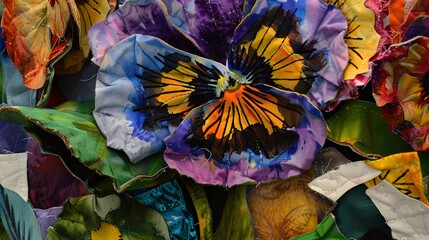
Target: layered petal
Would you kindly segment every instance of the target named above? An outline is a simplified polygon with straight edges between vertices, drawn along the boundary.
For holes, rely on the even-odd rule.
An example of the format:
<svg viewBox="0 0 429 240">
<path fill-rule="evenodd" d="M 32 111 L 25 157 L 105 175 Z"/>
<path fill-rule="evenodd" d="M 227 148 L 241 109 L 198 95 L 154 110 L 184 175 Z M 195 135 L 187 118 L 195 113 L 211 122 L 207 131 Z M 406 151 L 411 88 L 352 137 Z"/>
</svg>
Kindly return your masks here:
<svg viewBox="0 0 429 240">
<path fill-rule="evenodd" d="M 393 131 L 397 133 L 412 146 L 415 150 L 424 150 L 429 148 L 429 139 L 427 139 L 429 119 L 427 112 L 429 105 L 428 91 L 429 67 L 426 62 L 429 56 L 429 38 L 425 37 L 415 37 L 410 40 L 397 45 L 392 45 L 376 63 L 373 80 L 374 97 L 383 114 Z"/>
<path fill-rule="evenodd" d="M 89 43 L 93 56 L 92 60 L 95 64 L 100 65 L 105 55 L 116 43 L 129 36 L 135 34 L 143 34 L 157 37 L 180 49 L 193 53 L 198 53 L 200 52 L 191 40 L 187 38 L 184 34 L 171 20 L 164 5 L 159 1 L 155 0 L 147 1 L 141 1 L 134 0 L 130 1 L 126 1 L 123 5 L 119 6 L 119 9 L 107 17 L 105 21 L 95 24 L 88 32 Z"/>
<path fill-rule="evenodd" d="M 374 28 L 376 31 L 380 36 L 380 40 L 377 49 L 378 53 L 379 52 L 383 50 L 383 46 L 387 46 L 391 44 L 392 42 L 392 38 L 388 27 L 389 25 L 388 18 L 389 20 L 389 0 L 366 0 L 365 2 L 365 6 L 369 8 L 374 12 L 375 16 L 375 21 Z"/>
<path fill-rule="evenodd" d="M 248 182 L 257 183 L 297 175 L 310 167 L 315 155 L 323 144 L 326 135 L 325 123 L 321 114 L 309 101 L 307 97 L 291 92 L 282 91 L 268 86 L 255 86 L 253 90 L 249 90 L 248 96 L 252 93 L 260 98 L 255 97 L 252 102 L 247 102 L 245 98 L 241 97 L 236 100 L 221 99 L 194 109 L 179 126 L 175 132 L 165 140 L 166 146 L 164 157 L 169 166 L 190 177 L 199 183 L 228 186 L 228 187 Z M 286 127 L 289 121 L 294 122 L 293 126 Z M 279 121 L 283 122 L 282 128 L 278 127 Z M 270 151 L 275 154 L 269 155 Z M 246 91 L 242 94 L 246 96 Z"/>
<path fill-rule="evenodd" d="M 47 78 L 51 78 L 54 76 L 47 76 L 53 73 L 47 70 L 48 64 L 62 53 L 68 45 L 67 41 L 63 39 L 67 25 L 70 19 L 70 14 L 63 14 L 68 11 L 68 4 L 59 4 L 58 1 L 51 1 L 39 0 L 28 2 L 20 0 L 8 1 L 5 4 L 5 11 L 2 19 L 3 35 L 7 43 L 6 48 L 12 61 L 23 76 L 25 85 L 29 88 L 34 89 L 39 89 L 43 86 Z M 47 19 L 51 17 L 55 19 Z"/>
<path fill-rule="evenodd" d="M 170 134 L 168 123 L 175 127 L 191 109 L 207 102 L 216 96 L 217 79 L 226 75 L 226 68 L 220 64 L 176 49 L 157 38 L 145 35 L 134 35 L 118 43 L 106 56 L 102 64 L 97 78 L 94 116 L 101 131 L 106 138 L 109 146 L 116 149 L 124 150 L 133 162 L 139 161 L 147 156 L 163 150 L 164 146 L 163 139 Z"/>
<path fill-rule="evenodd" d="M 77 27 L 75 34 L 76 35 L 75 40 L 79 45 L 73 49 L 56 64 L 56 70 L 58 74 L 71 74 L 80 71 L 86 62 L 90 51 L 88 35 L 90 27 L 97 23 L 102 21 L 112 12 L 113 12 L 116 6 L 116 0 L 70 0 L 72 1 L 67 1 L 70 6 L 70 12 L 66 12 L 72 15 Z"/>
<path fill-rule="evenodd" d="M 283 3 L 276 1 L 263 1 L 257 1 L 252 10 L 240 24 L 236 31 L 232 40 L 232 46 L 228 61 L 229 68 L 240 71 L 255 83 L 265 83 L 273 86 L 306 94 L 311 98 L 314 104 L 321 108 L 335 97 L 339 89 L 343 84 L 342 76 L 348 60 L 347 46 L 343 41 L 347 28 L 347 23 L 342 13 L 335 7 L 316 0 L 290 1 Z"/>
<path fill-rule="evenodd" d="M 375 31 L 374 27 L 375 19 L 374 12 L 364 6 L 364 0 L 343 0 L 339 1 L 329 0 L 325 0 L 325 2 L 332 4 L 338 7 L 347 19 L 348 27 L 345 40 L 349 50 L 349 63 L 345 69 L 344 78 L 346 80 L 353 80 L 356 76 L 356 75 L 365 73 L 369 71 L 369 60 L 376 54 L 379 41 L 380 41 L 380 35 Z"/>
</svg>

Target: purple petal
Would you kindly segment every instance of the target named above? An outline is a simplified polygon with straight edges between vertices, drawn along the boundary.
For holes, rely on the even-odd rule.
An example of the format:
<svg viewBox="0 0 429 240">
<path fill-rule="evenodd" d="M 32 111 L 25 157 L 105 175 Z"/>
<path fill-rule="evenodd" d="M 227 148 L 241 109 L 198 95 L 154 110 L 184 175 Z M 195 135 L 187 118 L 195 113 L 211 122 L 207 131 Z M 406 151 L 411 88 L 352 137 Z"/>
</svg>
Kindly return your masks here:
<svg viewBox="0 0 429 240">
<path fill-rule="evenodd" d="M 121 5 L 117 11 L 107 17 L 105 21 L 96 24 L 89 30 L 88 37 L 93 56 L 92 60 L 95 64 L 100 65 L 105 54 L 117 43 L 123 39 L 134 34 L 143 34 L 157 37 L 165 41 L 175 47 L 193 53 L 197 53 L 201 52 L 195 46 L 168 18 L 165 8 L 156 1 L 152 0 L 150 1 L 126 1 L 124 5 Z"/>
<path fill-rule="evenodd" d="M 10 123 L 5 121 L 0 121 L 0 154 L 5 154 L 25 152 L 27 144 L 29 138 L 23 129 L 21 125 L 15 124 Z"/>
<path fill-rule="evenodd" d="M 205 1 L 207 0 L 164 0 L 168 10 L 169 15 L 173 22 L 193 39 L 203 51 L 205 57 L 212 59 L 225 64 L 227 54 L 229 51 L 229 46 L 235 29 L 243 17 L 243 0 L 233 0 L 229 1 L 215 0 Z"/>
<path fill-rule="evenodd" d="M 34 209 L 34 212 L 37 218 L 37 221 L 40 227 L 41 232 L 42 236 L 42 240 L 46 238 L 47 231 L 49 227 L 54 225 L 54 223 L 58 220 L 58 216 L 61 212 L 63 208 L 64 207 L 51 207 L 53 208 L 45 209 Z"/>
<path fill-rule="evenodd" d="M 411 24 L 407 30 L 401 42 L 405 42 L 413 38 L 418 36 L 422 36 L 429 37 L 429 17 L 427 16 L 423 16 L 415 19 Z"/>
</svg>

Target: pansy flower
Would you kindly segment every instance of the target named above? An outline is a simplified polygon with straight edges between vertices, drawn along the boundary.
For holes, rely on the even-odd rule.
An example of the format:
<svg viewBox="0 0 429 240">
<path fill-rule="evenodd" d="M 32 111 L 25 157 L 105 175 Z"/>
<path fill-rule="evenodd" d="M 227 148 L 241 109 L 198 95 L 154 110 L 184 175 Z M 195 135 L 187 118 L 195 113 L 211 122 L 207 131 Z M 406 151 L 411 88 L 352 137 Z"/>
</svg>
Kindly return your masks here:
<svg viewBox="0 0 429 240">
<path fill-rule="evenodd" d="M 348 57 L 343 38 L 348 24 L 338 8 L 316 0 L 279 2 L 262 0 L 256 2 L 250 13 L 241 21 L 231 35 L 223 37 L 229 39 L 228 48 L 221 41 L 219 49 L 209 49 L 210 45 L 198 44 L 195 34 L 203 32 L 203 36 L 208 32 L 199 24 L 196 28 L 186 19 L 182 22 L 187 25 L 172 29 L 180 32 L 201 50 L 200 56 L 177 49 L 177 42 L 171 44 L 156 37 L 145 35 L 135 35 L 124 39 L 115 45 L 103 58 L 97 80 L 95 117 L 101 130 L 112 144 L 125 151 L 132 161 L 138 161 L 151 154 L 165 148 L 164 157 L 169 166 L 193 178 L 199 183 L 231 186 L 248 182 L 260 182 L 296 175 L 309 168 L 314 157 L 323 144 L 326 136 L 325 122 L 321 113 L 314 105 L 322 107 L 336 95 Z M 182 14 L 179 10 L 167 18 L 175 23 Z M 197 18 L 205 19 L 198 13 L 206 13 L 206 9 L 194 13 Z M 199 5 L 192 5 L 195 11 Z M 215 40 L 222 38 L 217 35 Z M 204 24 L 209 25 L 209 19 Z"/>
<path fill-rule="evenodd" d="M 418 36 L 413 38 L 412 34 L 405 33 L 405 36 L 410 39 L 402 43 L 390 46 L 389 48 L 377 62 L 372 80 L 374 89 L 374 97 L 383 114 L 393 130 L 398 133 L 416 150 L 425 150 L 429 148 L 429 139 L 427 138 L 429 123 L 429 116 L 428 112 L 429 104 L 429 66 L 426 61 L 429 57 L 429 38 L 424 36 Z M 415 25 L 411 23 L 410 30 L 420 34 L 420 31 L 415 31 L 415 26 L 424 26 L 429 27 L 429 18 L 416 18 Z"/>
</svg>

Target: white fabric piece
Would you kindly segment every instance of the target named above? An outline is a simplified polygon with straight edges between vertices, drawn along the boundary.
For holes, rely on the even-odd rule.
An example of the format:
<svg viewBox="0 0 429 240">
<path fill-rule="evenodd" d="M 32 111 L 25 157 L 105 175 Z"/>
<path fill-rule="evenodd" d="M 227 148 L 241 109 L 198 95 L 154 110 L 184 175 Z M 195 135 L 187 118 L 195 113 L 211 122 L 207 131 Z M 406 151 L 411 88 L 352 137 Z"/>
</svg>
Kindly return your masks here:
<svg viewBox="0 0 429 240">
<path fill-rule="evenodd" d="M 358 161 L 338 166 L 339 168 L 330 171 L 323 175 L 318 177 L 308 184 L 311 189 L 325 196 L 334 201 L 337 201 L 344 193 L 353 188 L 376 177 L 381 174 L 381 171 L 374 169 L 370 167 L 362 161 Z"/>
<path fill-rule="evenodd" d="M 140 161 L 151 154 L 153 154 L 155 149 L 159 150 L 164 148 L 163 142 L 160 140 L 152 141 L 148 141 L 142 140 L 137 137 L 132 137 L 133 129 L 131 126 L 131 122 L 126 119 L 104 114 L 103 113 L 93 112 L 93 115 L 102 134 L 106 137 L 108 147 L 124 151 L 127 155 L 132 163 L 136 163 Z M 170 134 L 167 130 L 158 130 L 163 132 L 160 136 L 166 136 Z"/>
<path fill-rule="evenodd" d="M 4 154 L 0 154 L 0 184 L 5 188 L 9 190 L 13 191 L 17 193 L 26 201 L 28 201 L 28 192 L 27 169 L 27 154 L 25 151 L 24 153 Z"/>
<path fill-rule="evenodd" d="M 407 196 L 403 194 L 391 184 L 384 180 L 373 187 L 366 190 L 366 193 L 374 203 L 385 219 L 392 231 L 392 236 L 394 239 L 421 240 L 429 240 L 429 207 L 424 204 L 420 201 Z"/>
</svg>

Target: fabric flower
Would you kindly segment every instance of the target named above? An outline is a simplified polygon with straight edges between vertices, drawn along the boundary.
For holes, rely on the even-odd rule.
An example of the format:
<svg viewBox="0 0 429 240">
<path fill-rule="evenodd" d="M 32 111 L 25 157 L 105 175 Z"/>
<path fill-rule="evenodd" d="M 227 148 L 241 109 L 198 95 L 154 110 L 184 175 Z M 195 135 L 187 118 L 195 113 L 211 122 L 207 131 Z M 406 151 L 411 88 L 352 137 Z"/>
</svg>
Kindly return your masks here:
<svg viewBox="0 0 429 240">
<path fill-rule="evenodd" d="M 52 80 L 54 73 L 53 64 L 66 53 L 66 50 L 71 50 L 72 34 L 69 25 L 73 20 L 78 29 L 75 33 L 78 37 L 76 39 L 78 43 L 77 49 L 82 48 L 81 54 L 75 54 L 69 58 L 69 62 L 64 62 L 62 67 L 66 69 L 75 65 L 79 65 L 78 70 L 82 67 L 82 63 L 89 53 L 89 49 L 86 37 L 86 33 L 92 24 L 105 18 L 108 13 L 117 2 L 89 0 L 54 1 L 40 0 L 29 1 L 21 0 L 4 1 L 5 10 L 2 20 L 2 26 L 4 31 L 2 34 L 6 42 L 6 47 L 12 61 L 23 76 L 25 86 L 31 89 L 39 89 L 43 87 L 46 80 Z"/>
<path fill-rule="evenodd" d="M 355 79 L 356 75 L 365 73 L 369 71 L 369 61 L 376 53 L 379 41 L 380 41 L 380 35 L 375 31 L 374 27 L 375 19 L 374 12 L 364 6 L 364 0 L 325 0 L 325 2 L 335 5 L 340 9 L 347 19 L 348 23 L 348 29 L 345 37 L 345 41 L 348 47 L 350 61 L 345 70 L 344 77 L 345 80 L 351 81 Z"/>
<path fill-rule="evenodd" d="M 412 1 L 402 0 L 391 1 L 385 0 L 366 0 L 365 5 L 370 8 L 375 12 L 376 19 L 375 24 L 375 29 L 381 37 L 380 43 L 378 49 L 380 51 L 385 50 L 391 44 L 397 44 L 406 40 L 404 35 L 409 31 L 410 26 L 415 24 L 415 20 L 419 17 L 424 16 L 429 14 L 429 5 L 426 0 L 416 0 Z M 422 28 L 418 28 L 420 33 L 427 31 Z"/>
<path fill-rule="evenodd" d="M 365 86 L 369 81 L 371 75 L 370 66 L 372 59 L 377 52 L 381 36 L 376 31 L 374 28 L 375 20 L 375 15 L 373 11 L 364 6 L 365 0 L 325 0 L 325 2 L 332 4 L 339 8 L 346 18 L 347 19 L 348 27 L 345 37 L 345 42 L 348 47 L 349 57 L 349 61 L 346 67 L 343 77 L 345 83 L 338 92 L 336 98 L 323 110 L 328 111 L 333 110 L 343 101 L 359 97 L 358 89 Z"/>
<path fill-rule="evenodd" d="M 403 139 L 407 141 L 415 150 L 425 150 L 429 148 L 429 139 L 427 138 L 429 123 L 429 118 L 427 112 L 429 106 L 428 102 L 429 87 L 428 83 L 429 77 L 429 66 L 426 61 L 429 57 L 429 38 L 420 36 L 411 39 L 398 45 L 392 45 L 383 55 L 377 64 L 373 78 L 374 97 L 384 116 L 394 132 L 399 133 Z"/>
<path fill-rule="evenodd" d="M 182 51 L 156 37 L 139 35 L 129 37 L 116 44 L 104 57 L 98 76 L 96 90 L 96 107 L 94 115 L 101 130 L 113 147 L 124 150 L 133 162 L 166 148 L 164 157 L 169 166 L 201 183 L 230 186 L 247 182 L 259 182 L 296 175 L 309 168 L 316 153 L 322 146 L 326 136 L 325 123 L 319 110 L 312 103 L 321 107 L 333 98 L 342 82 L 341 78 L 348 56 L 343 39 L 347 25 L 343 16 L 339 10 L 318 0 L 282 2 L 273 1 L 258 1 L 247 16 L 240 22 L 232 35 L 227 34 L 225 38 L 230 40 L 226 48 L 222 42 L 221 49 L 212 49 L 207 45 L 197 45 L 204 57 Z M 207 29 L 209 21 L 197 20 L 198 24 L 186 18 L 180 28 L 174 28 L 196 44 L 195 34 L 199 33 L 203 36 L 215 33 L 212 29 Z M 192 16 L 201 20 L 207 11 L 201 9 Z M 169 15 L 177 25 L 180 11 Z"/>
<path fill-rule="evenodd" d="M 386 48 L 392 43 L 392 39 L 389 26 L 388 24 L 386 27 L 384 23 L 385 19 L 389 19 L 389 0 L 366 0 L 365 2 L 365 6 L 371 9 L 375 14 L 375 21 L 374 28 L 376 31 L 380 36 L 380 40 L 378 45 L 377 52 L 381 52 L 383 50 L 383 46 L 386 46 Z"/>
</svg>

